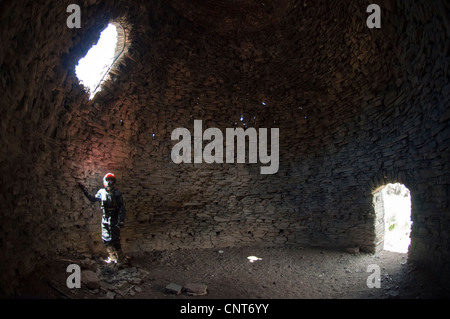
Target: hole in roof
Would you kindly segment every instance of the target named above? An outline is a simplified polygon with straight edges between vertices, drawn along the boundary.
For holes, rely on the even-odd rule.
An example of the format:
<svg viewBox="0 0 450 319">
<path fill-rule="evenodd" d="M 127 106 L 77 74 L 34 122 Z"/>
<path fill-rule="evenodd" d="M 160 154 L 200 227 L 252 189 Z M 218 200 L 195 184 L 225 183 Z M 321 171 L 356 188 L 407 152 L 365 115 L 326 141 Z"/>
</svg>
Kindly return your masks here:
<svg viewBox="0 0 450 319">
<path fill-rule="evenodd" d="M 89 94 L 91 100 L 100 90 L 101 92 L 102 85 L 107 78 L 107 76 L 113 65 L 124 51 L 125 45 L 125 41 L 120 41 L 123 45 L 118 49 L 119 36 L 124 36 L 123 30 L 117 30 L 123 28 L 119 25 L 111 22 L 101 33 L 97 44 L 91 47 L 86 56 L 79 60 L 78 64 L 75 68 L 75 72 L 80 82 L 86 89 Z"/>
</svg>

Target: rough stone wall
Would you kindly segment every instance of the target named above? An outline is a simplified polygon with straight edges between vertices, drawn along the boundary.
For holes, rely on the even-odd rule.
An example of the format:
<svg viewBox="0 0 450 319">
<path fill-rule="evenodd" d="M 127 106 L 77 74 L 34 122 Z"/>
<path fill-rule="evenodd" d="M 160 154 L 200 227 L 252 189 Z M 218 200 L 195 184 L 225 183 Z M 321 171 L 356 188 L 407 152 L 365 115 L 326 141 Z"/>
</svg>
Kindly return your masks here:
<svg viewBox="0 0 450 319">
<path fill-rule="evenodd" d="M 261 244 L 293 244 L 335 247 L 357 246 L 366 251 L 375 251 L 377 240 L 373 192 L 388 182 L 403 182 L 411 190 L 413 227 L 410 258 L 432 264 L 436 271 L 448 270 L 449 256 L 449 114 L 448 51 L 449 28 L 446 1 L 382 1 L 382 29 L 368 29 L 365 24 L 368 1 L 283 2 L 263 8 L 253 1 L 246 2 L 247 15 L 236 9 L 236 1 L 230 1 L 228 10 L 212 2 L 160 1 L 82 1 L 82 29 L 67 29 L 66 24 L 68 1 L 2 3 L 0 67 L 2 96 L 1 201 L 0 247 L 1 253 L 0 281 L 6 292 L 18 283 L 8 280 L 29 273 L 37 263 L 63 252 L 83 252 L 102 251 L 99 208 L 87 201 L 77 187 L 78 182 L 84 183 L 93 194 L 101 185 L 101 177 L 110 170 L 118 176 L 118 188 L 124 193 L 128 214 L 122 236 L 124 249 L 129 252 L 147 250 Z M 260 175 L 260 164 L 174 164 L 170 158 L 172 130 L 181 126 L 192 131 L 195 119 L 203 120 L 203 129 L 214 126 L 222 131 L 230 127 L 280 128 L 280 169 L 275 175 Z M 73 69 L 109 22 L 120 18 L 130 33 L 128 52 L 113 72 L 113 78 L 91 102 L 79 84 Z"/>
<path fill-rule="evenodd" d="M 450 130 L 449 121 L 450 117 L 449 48 L 450 22 L 448 2 L 418 3 L 414 1 L 406 1 L 401 8 L 402 21 L 399 30 L 402 45 L 399 61 L 402 73 L 397 78 L 396 100 L 394 104 L 401 103 L 403 113 L 393 115 L 399 119 L 392 124 L 402 128 L 402 132 L 394 141 L 408 145 L 403 148 L 404 156 L 398 160 L 398 169 L 391 174 L 403 175 L 398 179 L 403 179 L 410 188 L 412 199 L 412 217 L 413 221 L 409 254 L 410 259 L 432 267 L 444 283 L 449 283 L 450 274 L 450 242 L 449 238 L 450 212 L 449 198 L 450 192 L 450 147 Z"/>
</svg>

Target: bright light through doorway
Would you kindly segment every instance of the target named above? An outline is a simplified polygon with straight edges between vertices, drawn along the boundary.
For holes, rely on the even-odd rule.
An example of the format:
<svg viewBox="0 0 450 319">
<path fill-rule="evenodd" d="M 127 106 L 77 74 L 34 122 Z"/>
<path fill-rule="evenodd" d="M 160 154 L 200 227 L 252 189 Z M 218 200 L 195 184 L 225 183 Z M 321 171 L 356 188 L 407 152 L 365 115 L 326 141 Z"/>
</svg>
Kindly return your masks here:
<svg viewBox="0 0 450 319">
<path fill-rule="evenodd" d="M 117 27 L 113 24 L 109 24 L 107 28 L 102 31 L 98 43 L 90 49 L 85 57 L 81 59 L 75 69 L 78 78 L 89 91 L 91 100 L 97 92 L 101 90 L 101 85 L 114 61 L 118 36 Z"/>
<path fill-rule="evenodd" d="M 403 253 L 407 253 L 410 244 L 411 220 L 411 198 L 410 191 L 403 185 L 398 183 L 396 184 L 388 184 L 382 191 L 384 211 L 385 230 L 384 245 L 385 250 Z"/>
</svg>

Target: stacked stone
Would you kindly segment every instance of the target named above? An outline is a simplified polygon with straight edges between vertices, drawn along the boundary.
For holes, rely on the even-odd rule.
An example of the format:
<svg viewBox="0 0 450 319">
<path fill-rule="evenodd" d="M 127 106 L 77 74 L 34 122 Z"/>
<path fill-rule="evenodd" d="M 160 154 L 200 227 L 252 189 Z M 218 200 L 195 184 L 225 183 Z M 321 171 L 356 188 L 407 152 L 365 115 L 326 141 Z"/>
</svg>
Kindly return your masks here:
<svg viewBox="0 0 450 319">
<path fill-rule="evenodd" d="M 265 8 L 259 1 L 247 1 L 242 5 L 253 13 L 244 16 L 233 0 L 221 21 L 223 7 L 196 1 L 81 1 L 82 29 L 70 29 L 65 26 L 66 4 L 25 2 L 6 4 L 2 10 L 0 34 L 1 129 L 2 140 L 0 173 L 4 179 L 1 188 L 1 282 L 8 282 L 4 289 L 10 292 L 15 282 L 6 279 L 30 273 L 36 263 L 68 250 L 89 253 L 103 250 L 100 237 L 100 210 L 87 201 L 76 186 L 81 181 L 92 193 L 101 187 L 101 177 L 112 170 L 118 178 L 118 187 L 124 195 L 128 214 L 122 236 L 124 249 L 128 252 L 162 249 L 217 247 L 258 244 L 274 245 L 295 244 L 336 247 L 360 247 L 362 251 L 374 251 L 379 241 L 376 230 L 377 220 L 373 206 L 373 191 L 390 182 L 402 182 L 411 190 L 413 227 L 410 257 L 430 264 L 438 271 L 448 270 L 450 249 L 448 245 L 449 151 L 450 139 L 448 101 L 448 20 L 444 15 L 449 5 L 444 1 L 382 1 L 382 29 L 367 29 L 367 4 L 356 1 L 317 3 L 280 1 Z M 172 147 L 171 132 L 180 126 L 192 131 L 195 119 L 203 120 L 203 129 L 241 127 L 280 128 L 280 169 L 275 175 L 260 175 L 260 164 L 174 164 L 170 156 Z M 128 32 L 127 52 L 113 69 L 113 76 L 93 100 L 89 100 L 74 72 L 75 64 L 97 40 L 101 30 L 113 20 L 120 20 Z"/>
</svg>

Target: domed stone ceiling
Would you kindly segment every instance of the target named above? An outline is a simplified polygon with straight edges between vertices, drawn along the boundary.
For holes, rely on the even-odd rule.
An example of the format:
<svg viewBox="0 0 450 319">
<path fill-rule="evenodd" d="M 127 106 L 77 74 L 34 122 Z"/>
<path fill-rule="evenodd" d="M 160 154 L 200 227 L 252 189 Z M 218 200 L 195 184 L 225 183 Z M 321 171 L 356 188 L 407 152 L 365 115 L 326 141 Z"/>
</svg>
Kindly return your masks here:
<svg viewBox="0 0 450 319">
<path fill-rule="evenodd" d="M 361 251 L 375 252 L 383 237 L 376 227 L 381 219 L 374 211 L 374 192 L 387 183 L 404 183 L 411 193 L 412 231 L 408 258 L 429 266 L 448 280 L 450 272 L 448 231 L 449 183 L 450 174 L 449 49 L 448 1 L 380 1 L 381 28 L 367 28 L 369 1 L 240 1 L 236 0 L 212 1 L 79 0 L 82 20 L 81 29 L 66 27 L 67 6 L 55 1 L 9 1 L 0 3 L 0 98 L 2 146 L 0 150 L 1 200 L 0 217 L 1 289 L 11 292 L 36 265 L 61 253 L 102 251 L 98 208 L 86 202 L 77 185 L 81 182 L 92 192 L 100 187 L 103 174 L 114 171 L 127 205 L 127 224 L 122 233 L 125 252 L 172 249 L 256 245 L 309 245 L 335 248 L 358 247 Z M 223 133 L 229 128 L 279 129 L 279 170 L 273 174 L 260 174 L 261 163 L 174 163 L 171 158 L 173 130 L 182 127 L 193 133 L 195 120 L 202 120 L 202 130 L 215 127 Z M 92 101 L 75 75 L 75 67 L 110 22 L 122 25 L 120 43 L 125 45 L 124 54 L 112 68 L 109 77 Z"/>
</svg>

